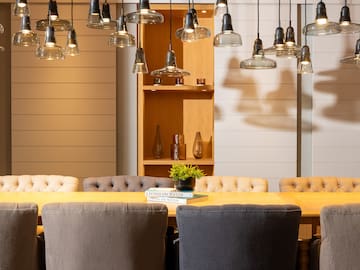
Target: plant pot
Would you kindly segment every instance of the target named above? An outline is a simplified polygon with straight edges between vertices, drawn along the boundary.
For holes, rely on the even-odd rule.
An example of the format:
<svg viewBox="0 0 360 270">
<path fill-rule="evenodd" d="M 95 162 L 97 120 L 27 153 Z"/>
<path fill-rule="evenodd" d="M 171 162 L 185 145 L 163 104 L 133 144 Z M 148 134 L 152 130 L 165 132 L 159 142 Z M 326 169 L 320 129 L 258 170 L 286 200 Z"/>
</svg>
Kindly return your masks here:
<svg viewBox="0 0 360 270">
<path fill-rule="evenodd" d="M 177 190 L 184 191 L 193 191 L 195 186 L 195 178 L 189 178 L 185 180 L 179 180 L 175 181 L 175 187 Z"/>
</svg>

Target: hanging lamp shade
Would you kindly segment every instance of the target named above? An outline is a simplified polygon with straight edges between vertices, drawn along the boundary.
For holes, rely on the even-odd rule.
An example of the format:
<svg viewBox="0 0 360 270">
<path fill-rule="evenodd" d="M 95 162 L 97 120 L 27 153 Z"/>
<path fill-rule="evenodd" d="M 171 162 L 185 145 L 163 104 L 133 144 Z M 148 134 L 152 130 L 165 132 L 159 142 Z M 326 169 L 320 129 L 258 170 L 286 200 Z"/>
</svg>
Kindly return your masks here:
<svg viewBox="0 0 360 270">
<path fill-rule="evenodd" d="M 350 10 L 348 6 L 346 5 L 342 7 L 340 14 L 339 24 L 341 29 L 341 33 L 355 33 L 360 32 L 360 24 L 355 23 L 351 22 L 350 14 Z"/>
<path fill-rule="evenodd" d="M 102 20 L 100 12 L 100 7 L 99 0 L 90 0 L 90 3 L 88 15 L 87 27 L 97 29 L 101 29 L 102 25 Z"/>
<path fill-rule="evenodd" d="M 13 35 L 12 39 L 12 43 L 14 46 L 25 47 L 34 46 L 38 46 L 40 42 L 37 34 L 31 30 L 30 18 L 27 14 L 21 17 L 20 30 Z"/>
<path fill-rule="evenodd" d="M 56 44 L 55 34 L 55 30 L 53 26 L 49 25 L 51 26 L 47 26 L 45 33 L 45 41 L 43 46 L 39 46 L 36 51 L 36 56 L 41 59 L 50 60 L 63 60 L 65 56 L 64 55 L 63 48 L 57 45 Z"/>
<path fill-rule="evenodd" d="M 281 26 L 281 20 L 280 22 L 281 16 L 281 5 L 280 0 L 279 0 L 278 5 L 278 26 L 275 30 L 274 39 L 273 45 L 271 47 L 264 49 L 264 54 L 271 54 L 269 55 L 275 54 L 279 51 L 280 51 L 284 50 L 285 44 L 284 39 L 285 41 L 285 35 L 284 30 Z"/>
<path fill-rule="evenodd" d="M 315 23 L 308 24 L 304 27 L 303 32 L 305 34 L 314 36 L 329 35 L 340 33 L 341 29 L 338 23 L 328 21 L 325 4 L 321 1 L 317 4 Z"/>
<path fill-rule="evenodd" d="M 30 11 L 27 2 L 27 0 L 16 0 L 16 1 L 13 8 L 13 15 L 16 16 L 22 17 L 23 16 L 30 15 Z"/>
<path fill-rule="evenodd" d="M 355 46 L 355 51 L 354 55 L 342 58 L 340 61 L 342 63 L 349 64 L 353 64 L 360 65 L 360 39 L 358 39 Z"/>
<path fill-rule="evenodd" d="M 297 73 L 300 74 L 308 74 L 313 73 L 312 62 L 311 63 L 310 52 L 310 48 L 306 45 L 305 45 L 301 48 L 301 52 L 300 59 L 298 65 Z"/>
<path fill-rule="evenodd" d="M 116 29 L 117 26 L 117 22 L 111 19 L 110 7 L 109 2 L 108 4 L 106 0 L 103 4 L 102 9 L 102 29 L 108 30 L 111 29 Z"/>
<path fill-rule="evenodd" d="M 191 8 L 186 15 L 184 27 L 176 30 L 176 37 L 181 39 L 184 42 L 192 42 L 200 39 L 209 38 L 211 35 L 211 31 L 207 28 L 199 25 L 197 14 L 197 11 L 193 8 Z M 191 23 L 191 19 L 192 17 L 192 21 Z M 189 14 L 191 13 L 192 15 Z"/>
<path fill-rule="evenodd" d="M 51 26 L 56 30 L 54 31 L 67 31 L 71 30 L 71 24 L 68 20 L 64 20 L 59 18 L 58 10 L 56 1 L 54 0 L 49 0 L 48 9 L 48 15 L 46 19 L 43 19 L 36 22 L 36 30 L 42 31 L 46 31 L 47 30 L 47 26 L 49 26 L 49 21 L 51 22 Z"/>
<path fill-rule="evenodd" d="M 254 44 L 252 57 L 248 59 L 244 60 L 240 62 L 240 68 L 247 69 L 271 69 L 276 68 L 276 62 L 273 60 L 265 57 L 264 54 L 262 41 L 259 37 L 255 40 Z"/>
<path fill-rule="evenodd" d="M 226 13 L 223 15 L 222 24 L 222 31 L 214 37 L 214 41 L 213 43 L 215 47 L 232 47 L 241 46 L 242 44 L 242 40 L 240 34 L 234 32 L 233 29 L 231 18 L 230 14 Z"/>
<path fill-rule="evenodd" d="M 300 46 L 296 44 L 295 37 L 295 33 L 294 29 L 290 24 L 287 28 L 286 30 L 285 41 L 284 45 L 283 50 L 279 50 L 276 52 L 276 56 L 280 57 L 295 58 L 299 56 L 301 47 Z"/>
<path fill-rule="evenodd" d="M 78 43 L 77 41 L 75 29 L 73 29 L 68 32 L 66 45 L 64 53 L 67 56 L 76 56 L 80 54 Z"/>
<path fill-rule="evenodd" d="M 152 24 L 163 23 L 164 21 L 164 16 L 160 13 L 154 10 L 150 9 L 150 5 L 149 0 L 139 0 L 139 9 L 126 15 L 126 21 L 130 23 L 134 23 L 138 24 L 142 23 L 143 24 Z"/>
<path fill-rule="evenodd" d="M 133 67 L 133 73 L 148 73 L 148 67 L 146 61 L 145 54 L 143 48 L 139 47 L 136 51 L 135 60 Z"/>
<path fill-rule="evenodd" d="M 215 10 L 215 16 L 223 15 L 223 14 L 227 13 L 227 11 L 228 5 L 227 0 L 218 0 L 216 1 Z"/>
<path fill-rule="evenodd" d="M 118 20 L 117 23 L 117 31 L 113 33 L 110 34 L 109 43 L 109 45 L 122 48 L 135 46 L 135 37 L 128 32 L 125 20 L 125 16 L 121 15 Z"/>
</svg>

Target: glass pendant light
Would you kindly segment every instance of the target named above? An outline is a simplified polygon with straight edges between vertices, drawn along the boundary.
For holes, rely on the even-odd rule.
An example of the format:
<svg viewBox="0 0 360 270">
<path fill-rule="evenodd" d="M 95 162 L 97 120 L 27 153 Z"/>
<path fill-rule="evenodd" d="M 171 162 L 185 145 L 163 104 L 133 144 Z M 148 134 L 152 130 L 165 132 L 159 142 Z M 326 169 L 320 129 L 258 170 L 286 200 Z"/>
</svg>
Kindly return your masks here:
<svg viewBox="0 0 360 270">
<path fill-rule="evenodd" d="M 230 14 L 228 12 L 228 7 L 226 11 L 227 12 L 223 15 L 222 24 L 222 31 L 214 37 L 214 41 L 213 43 L 215 47 L 232 47 L 241 46 L 242 44 L 242 40 L 240 34 L 234 32 L 233 30 L 231 18 Z"/>
<path fill-rule="evenodd" d="M 50 22 L 51 22 L 51 26 L 56 30 L 54 31 L 67 31 L 71 29 L 71 25 L 69 21 L 67 20 L 63 20 L 59 18 L 58 10 L 56 0 L 49 0 L 48 9 L 48 17 L 45 19 L 40 20 L 36 22 L 36 30 L 43 31 L 47 31 L 47 25 L 48 27 Z"/>
<path fill-rule="evenodd" d="M 90 5 L 89 9 L 88 18 L 87 27 L 91 28 L 100 29 L 102 26 L 102 19 L 100 13 L 100 9 L 99 0 L 90 0 Z"/>
<path fill-rule="evenodd" d="M 117 22 L 111 19 L 110 6 L 107 2 L 107 0 L 104 1 L 102 8 L 102 29 L 108 30 L 111 29 L 116 29 L 117 25 Z"/>
<path fill-rule="evenodd" d="M 257 38 L 254 43 L 252 58 L 247 59 L 240 62 L 240 68 L 247 69 L 269 69 L 276 68 L 276 62 L 273 60 L 265 57 L 264 54 L 262 41 L 259 36 L 259 0 L 257 0 Z"/>
<path fill-rule="evenodd" d="M 39 46 L 36 51 L 36 56 L 41 59 L 50 60 L 63 60 L 64 58 L 63 48 L 57 45 L 56 44 L 55 34 L 55 30 L 53 26 L 52 27 L 51 22 L 49 22 L 49 26 L 47 26 L 45 33 L 45 41 L 43 46 Z"/>
<path fill-rule="evenodd" d="M 67 41 L 64 54 L 67 56 L 76 56 L 80 54 L 79 49 L 78 43 L 77 41 L 76 34 L 75 30 L 73 26 L 73 0 L 71 0 L 71 30 L 68 31 L 67 40 Z"/>
<path fill-rule="evenodd" d="M 192 8 L 190 8 L 190 0 L 189 1 L 189 10 L 185 18 L 185 24 L 183 28 L 180 28 L 176 30 L 176 37 L 181 39 L 184 42 L 190 42 L 195 41 L 200 39 L 209 38 L 211 35 L 211 31 L 207 28 L 199 25 L 197 14 L 197 12 L 194 6 L 194 0 L 192 0 Z M 190 22 L 191 18 L 192 16 L 192 23 Z M 191 13 L 192 15 L 189 14 Z"/>
<path fill-rule="evenodd" d="M 228 5 L 227 0 L 218 0 L 216 1 L 215 10 L 215 16 L 219 16 L 224 14 L 227 13 L 228 9 Z"/>
<path fill-rule="evenodd" d="M 38 36 L 35 32 L 31 30 L 30 17 L 27 15 L 25 15 L 21 17 L 21 22 L 20 31 L 17 32 L 13 35 L 12 40 L 12 44 L 15 46 L 23 47 L 34 46 L 38 46 L 39 44 L 39 40 Z"/>
<path fill-rule="evenodd" d="M 13 14 L 14 16 L 18 16 L 22 17 L 23 16 L 30 15 L 30 11 L 27 2 L 27 0 L 16 0 L 15 5 L 14 3 Z"/>
<path fill-rule="evenodd" d="M 347 5 L 347 0 L 345 0 L 345 5 L 342 7 L 340 15 L 339 24 L 341 29 L 341 33 L 353 33 L 360 32 L 360 24 L 358 24 L 351 22 L 350 14 L 350 10 L 348 6 Z"/>
<path fill-rule="evenodd" d="M 340 33 L 341 29 L 338 23 L 333 22 L 329 22 L 328 19 L 326 11 L 326 7 L 324 3 L 320 0 L 321 1 L 317 4 L 316 13 L 315 23 L 312 23 L 305 26 L 303 30 L 303 33 L 309 35 L 315 36 L 328 35 Z"/>
<path fill-rule="evenodd" d="M 164 21 L 164 16 L 160 13 L 154 10 L 151 10 L 149 0 L 139 0 L 139 9 L 126 15 L 127 20 L 126 21 L 130 23 L 134 23 L 138 24 L 142 23 L 143 24 L 150 24 L 163 23 Z"/>
<path fill-rule="evenodd" d="M 275 30 L 275 36 L 273 44 L 271 47 L 264 49 L 264 53 L 267 54 L 271 55 L 275 54 L 279 51 L 285 50 L 284 49 L 285 45 L 284 40 L 285 35 L 284 34 L 284 30 L 281 26 L 281 5 L 280 0 L 278 2 L 278 26 Z"/>
<path fill-rule="evenodd" d="M 304 34 L 305 38 L 305 45 L 301 48 L 300 57 L 298 64 L 297 74 L 309 74 L 313 73 L 313 69 L 311 60 L 310 55 L 310 49 L 308 45 L 307 44 L 307 37 L 306 33 Z M 305 11 L 304 13 L 305 17 L 305 24 L 306 26 L 307 16 L 307 5 L 306 0 L 305 1 L 304 7 Z"/>
<path fill-rule="evenodd" d="M 351 64 L 355 64 L 360 66 L 360 39 L 358 39 L 356 43 L 355 50 L 355 51 L 354 55 L 342 58 L 340 61 L 342 63 Z"/>
<path fill-rule="evenodd" d="M 133 73 L 144 73 L 142 74 L 148 73 L 148 67 L 146 62 L 145 53 L 142 47 L 141 32 L 141 26 L 138 27 L 139 31 L 139 35 L 138 33 L 139 38 L 138 45 L 136 52 L 135 59 L 133 67 Z"/>
<path fill-rule="evenodd" d="M 157 77 L 165 76 L 170 77 L 182 77 L 190 75 L 190 73 L 189 72 L 184 70 L 177 67 L 176 60 L 175 52 L 172 48 L 172 4 L 171 0 L 170 1 L 170 15 L 169 34 L 169 38 L 170 36 L 169 43 L 169 48 L 167 52 L 166 58 L 166 62 L 165 67 L 155 70 L 151 72 L 151 75 Z"/>
<path fill-rule="evenodd" d="M 123 4 L 123 0 L 122 0 L 121 5 L 121 14 L 117 22 L 117 31 L 113 33 L 110 34 L 109 43 L 109 45 L 122 48 L 135 46 L 135 37 L 128 32 L 127 29 L 124 12 Z"/>
</svg>

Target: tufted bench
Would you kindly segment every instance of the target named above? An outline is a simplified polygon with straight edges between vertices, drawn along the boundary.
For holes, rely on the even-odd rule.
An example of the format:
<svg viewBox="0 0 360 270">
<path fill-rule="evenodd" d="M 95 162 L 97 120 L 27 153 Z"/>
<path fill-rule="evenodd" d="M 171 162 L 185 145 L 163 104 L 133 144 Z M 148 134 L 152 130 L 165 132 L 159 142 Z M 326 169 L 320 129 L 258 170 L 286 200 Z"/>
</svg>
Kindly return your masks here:
<svg viewBox="0 0 360 270">
<path fill-rule="evenodd" d="M 161 177 L 143 176 L 133 176 L 122 175 L 118 176 L 114 176 L 92 177 L 88 177 L 83 180 L 83 191 L 100 191 L 104 192 L 108 191 L 113 192 L 140 192 L 145 190 L 151 187 L 174 187 L 174 181 L 170 178 Z"/>
<path fill-rule="evenodd" d="M 78 191 L 79 187 L 79 180 L 75 177 L 70 176 L 54 175 L 7 175 L 5 176 L 0 176 L 0 191 L 3 192 L 69 192 Z"/>
<path fill-rule="evenodd" d="M 196 180 L 195 191 L 200 192 L 268 192 L 268 182 L 266 179 L 251 177 L 227 176 L 204 176 Z"/>
<path fill-rule="evenodd" d="M 311 177 L 300 177 L 286 178 L 280 179 L 279 184 L 279 188 L 281 192 L 360 192 L 360 178 L 341 177 L 327 176 L 322 177 L 318 176 L 313 176 Z"/>
</svg>

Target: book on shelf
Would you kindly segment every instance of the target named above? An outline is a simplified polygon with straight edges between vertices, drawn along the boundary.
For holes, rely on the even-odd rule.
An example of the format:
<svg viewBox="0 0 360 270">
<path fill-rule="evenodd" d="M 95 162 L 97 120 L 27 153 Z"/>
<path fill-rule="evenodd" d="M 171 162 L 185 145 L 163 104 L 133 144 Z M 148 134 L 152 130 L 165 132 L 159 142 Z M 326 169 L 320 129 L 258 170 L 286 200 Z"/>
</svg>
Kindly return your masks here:
<svg viewBox="0 0 360 270">
<path fill-rule="evenodd" d="M 147 197 L 147 201 L 150 202 L 170 203 L 179 204 L 190 204 L 192 203 L 206 200 L 208 197 L 208 195 L 198 194 L 193 194 L 193 196 L 192 198 L 180 197 L 168 197 L 164 196 L 152 197 L 153 196 Z"/>
<path fill-rule="evenodd" d="M 191 191 L 179 191 L 175 188 L 164 188 L 160 187 L 160 188 L 153 187 L 148 189 L 145 192 L 145 196 L 148 197 L 169 197 L 188 198 L 192 198 L 194 197 L 194 193 Z"/>
</svg>

